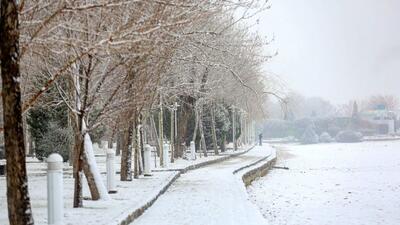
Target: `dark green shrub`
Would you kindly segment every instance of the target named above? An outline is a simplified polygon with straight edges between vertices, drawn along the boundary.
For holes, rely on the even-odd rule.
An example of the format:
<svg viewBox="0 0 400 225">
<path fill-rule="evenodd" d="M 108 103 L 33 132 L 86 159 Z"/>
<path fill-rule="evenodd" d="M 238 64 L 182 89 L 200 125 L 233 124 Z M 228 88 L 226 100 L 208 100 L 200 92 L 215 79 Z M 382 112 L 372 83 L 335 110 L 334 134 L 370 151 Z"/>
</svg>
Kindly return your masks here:
<svg viewBox="0 0 400 225">
<path fill-rule="evenodd" d="M 44 135 L 37 143 L 36 149 L 35 154 L 36 152 L 36 157 L 40 160 L 42 160 L 52 153 L 59 153 L 63 157 L 64 161 L 68 161 L 69 157 L 69 154 L 72 144 L 73 133 L 72 130 L 58 126 L 56 123 L 50 123 L 48 130 Z"/>
<path fill-rule="evenodd" d="M 336 139 L 337 142 L 346 143 L 350 143 L 361 142 L 363 138 L 363 135 L 359 132 L 357 132 L 349 130 L 347 131 L 342 131 L 337 134 Z"/>
</svg>

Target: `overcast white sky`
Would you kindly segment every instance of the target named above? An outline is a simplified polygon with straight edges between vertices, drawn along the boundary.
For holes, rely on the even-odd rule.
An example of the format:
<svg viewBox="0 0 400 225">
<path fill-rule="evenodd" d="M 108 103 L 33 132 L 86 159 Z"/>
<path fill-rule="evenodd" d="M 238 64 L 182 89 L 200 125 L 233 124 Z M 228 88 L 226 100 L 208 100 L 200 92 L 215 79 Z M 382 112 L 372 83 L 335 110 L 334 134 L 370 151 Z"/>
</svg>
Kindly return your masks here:
<svg viewBox="0 0 400 225">
<path fill-rule="evenodd" d="M 257 27 L 260 34 L 270 36 L 275 35 L 275 42 L 269 49 L 278 49 L 279 53 L 270 63 L 266 64 L 266 70 L 281 76 L 291 89 L 295 90 L 307 96 L 320 96 L 329 100 L 334 103 L 344 103 L 351 99 L 356 99 L 375 94 L 391 94 L 400 95 L 400 0 L 337 0 L 333 1 L 327 0 L 269 0 L 272 8 L 260 15 L 260 23 Z"/>
</svg>

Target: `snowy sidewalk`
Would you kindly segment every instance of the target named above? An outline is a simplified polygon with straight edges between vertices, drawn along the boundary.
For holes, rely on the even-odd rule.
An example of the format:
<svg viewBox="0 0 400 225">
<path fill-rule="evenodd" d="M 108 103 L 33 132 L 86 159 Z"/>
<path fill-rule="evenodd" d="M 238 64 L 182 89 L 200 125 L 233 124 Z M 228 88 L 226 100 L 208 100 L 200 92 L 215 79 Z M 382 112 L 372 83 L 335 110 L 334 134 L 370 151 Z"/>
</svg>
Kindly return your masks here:
<svg viewBox="0 0 400 225">
<path fill-rule="evenodd" d="M 247 153 L 217 164 L 183 174 L 155 204 L 151 207 L 140 217 L 131 224 L 136 225 L 237 225 L 258 225 L 266 223 L 258 209 L 249 200 L 243 184 L 239 176 L 232 174 L 235 170 L 253 163 L 271 154 L 272 150 L 268 145 L 263 147 L 256 147 Z"/>
<path fill-rule="evenodd" d="M 90 225 L 107 225 L 120 224 L 157 197 L 166 187 L 184 171 L 197 168 L 209 163 L 215 163 L 246 151 L 250 146 L 244 146 L 242 150 L 236 151 L 228 151 L 218 156 L 200 157 L 196 160 L 184 160 L 180 159 L 166 168 L 155 168 L 160 172 L 153 172 L 153 176 L 149 177 L 141 177 L 130 182 L 123 182 L 119 181 L 119 175 L 116 174 L 117 187 L 118 193 L 110 195 L 112 199 L 109 201 L 98 201 L 84 200 L 84 208 L 72 208 L 73 184 L 72 169 L 66 162 L 64 165 L 64 202 L 65 208 L 64 225 L 71 225 L 81 224 Z M 29 188 L 35 224 L 43 225 L 47 223 L 47 219 L 46 164 L 31 158 L 27 158 Z M 0 225 L 8 225 L 8 220 L 6 202 L 6 184 L 5 177 L 0 177 Z M 104 183 L 106 180 L 105 156 L 97 155 L 96 160 Z M 86 184 L 84 187 L 84 196 L 88 198 L 90 195 Z M 116 169 L 119 171 L 120 163 L 119 157 L 116 157 Z"/>
</svg>

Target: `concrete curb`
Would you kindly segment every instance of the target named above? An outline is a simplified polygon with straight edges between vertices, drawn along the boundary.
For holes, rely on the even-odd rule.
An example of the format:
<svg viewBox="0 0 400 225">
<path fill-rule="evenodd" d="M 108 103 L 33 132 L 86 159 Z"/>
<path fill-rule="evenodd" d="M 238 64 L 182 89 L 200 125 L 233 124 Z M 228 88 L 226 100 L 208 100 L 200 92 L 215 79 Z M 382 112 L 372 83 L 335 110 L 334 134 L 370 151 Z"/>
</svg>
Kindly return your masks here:
<svg viewBox="0 0 400 225">
<path fill-rule="evenodd" d="M 168 189 L 180 176 L 180 175 L 192 170 L 198 169 L 206 166 L 224 161 L 229 159 L 235 157 L 242 155 L 248 152 L 253 149 L 255 145 L 244 151 L 227 155 L 223 157 L 217 159 L 211 160 L 188 166 L 187 167 L 182 169 L 168 170 L 163 170 L 157 171 L 155 172 L 172 171 L 176 171 L 178 172 L 170 181 L 165 184 L 159 192 L 146 203 L 132 212 L 127 215 L 125 219 L 120 220 L 117 224 L 120 225 L 127 225 L 131 223 L 136 219 L 142 215 L 148 208 L 152 206 L 159 197 L 165 193 Z"/>
<path fill-rule="evenodd" d="M 165 186 L 152 198 L 146 203 L 142 206 L 138 208 L 128 215 L 127 216 L 126 218 L 116 224 L 120 225 L 128 225 L 144 213 L 148 208 L 152 206 L 159 197 L 164 194 L 173 183 L 179 178 L 182 173 L 180 172 L 178 172 Z"/>
<path fill-rule="evenodd" d="M 255 145 L 246 150 L 241 152 L 230 154 L 220 158 L 204 162 L 197 164 L 192 165 L 185 168 L 181 170 L 183 174 L 191 170 L 199 169 L 200 168 L 213 164 L 225 161 L 231 158 L 239 156 L 244 154 L 248 152 L 254 148 L 255 146 Z"/>
<path fill-rule="evenodd" d="M 273 152 L 269 155 L 248 165 L 242 167 L 234 171 L 233 174 L 236 174 L 240 172 L 244 171 L 242 175 L 241 174 L 241 178 L 245 186 L 245 187 L 249 186 L 252 182 L 258 178 L 265 176 L 268 172 L 273 166 L 276 162 L 276 151 L 273 147 Z M 244 170 L 249 169 L 248 172 Z"/>
</svg>

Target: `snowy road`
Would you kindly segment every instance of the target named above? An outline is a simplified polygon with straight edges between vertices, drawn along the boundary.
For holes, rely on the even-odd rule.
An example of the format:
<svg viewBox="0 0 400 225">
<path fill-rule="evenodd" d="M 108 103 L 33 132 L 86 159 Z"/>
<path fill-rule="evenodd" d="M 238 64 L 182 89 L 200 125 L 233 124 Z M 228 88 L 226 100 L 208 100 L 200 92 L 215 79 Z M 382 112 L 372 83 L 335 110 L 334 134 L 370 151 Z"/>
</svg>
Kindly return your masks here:
<svg viewBox="0 0 400 225">
<path fill-rule="evenodd" d="M 352 144 L 325 144 L 298 146 L 293 145 L 283 146 L 287 149 L 279 152 L 277 166 L 287 166 L 290 170 L 274 169 L 265 177 L 255 182 L 249 187 L 248 191 L 254 203 L 258 205 L 264 216 L 268 220 L 268 224 L 278 225 L 400 225 L 400 141 L 389 141 L 387 142 L 368 142 Z"/>
<path fill-rule="evenodd" d="M 217 164 L 183 174 L 169 189 L 166 193 L 157 200 L 155 204 L 140 217 L 131 224 L 136 225 L 257 225 L 266 224 L 265 220 L 255 205 L 250 202 L 243 184 L 237 176 L 231 173 L 236 169 L 258 160 L 270 154 L 271 149 L 268 147 L 255 147 L 254 149 L 245 154 Z"/>
</svg>

